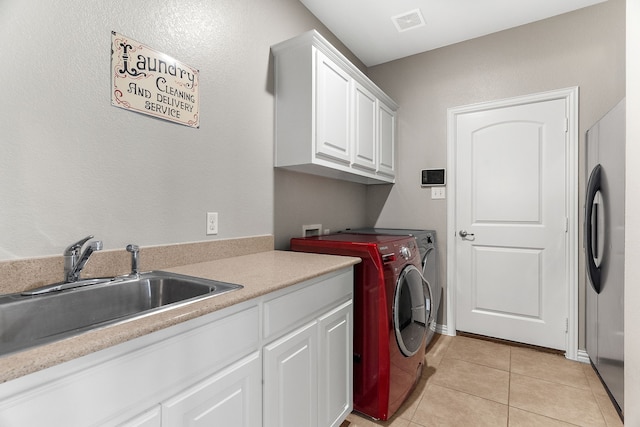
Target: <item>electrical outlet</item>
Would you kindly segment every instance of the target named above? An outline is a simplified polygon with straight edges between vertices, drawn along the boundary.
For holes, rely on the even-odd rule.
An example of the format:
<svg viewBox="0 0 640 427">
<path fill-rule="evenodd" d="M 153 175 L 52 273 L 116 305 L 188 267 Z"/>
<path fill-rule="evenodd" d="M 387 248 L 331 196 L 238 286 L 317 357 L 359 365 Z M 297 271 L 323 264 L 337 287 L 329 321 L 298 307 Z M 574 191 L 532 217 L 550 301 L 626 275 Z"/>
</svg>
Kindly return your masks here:
<svg viewBox="0 0 640 427">
<path fill-rule="evenodd" d="M 216 212 L 207 212 L 206 219 L 206 234 L 209 235 L 213 235 L 218 234 L 218 213 Z"/>
<path fill-rule="evenodd" d="M 431 187 L 431 198 L 434 199 L 445 199 L 445 187 Z"/>
</svg>

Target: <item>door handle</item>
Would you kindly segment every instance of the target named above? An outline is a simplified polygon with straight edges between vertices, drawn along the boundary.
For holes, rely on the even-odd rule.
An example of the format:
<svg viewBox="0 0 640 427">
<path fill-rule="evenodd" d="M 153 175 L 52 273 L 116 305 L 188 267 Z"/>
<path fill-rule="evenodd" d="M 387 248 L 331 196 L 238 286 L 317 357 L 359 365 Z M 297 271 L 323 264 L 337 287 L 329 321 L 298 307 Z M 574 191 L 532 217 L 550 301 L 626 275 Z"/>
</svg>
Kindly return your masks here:
<svg viewBox="0 0 640 427">
<path fill-rule="evenodd" d="M 467 237 L 473 237 L 476 235 L 473 233 L 469 233 L 465 230 L 461 230 L 460 232 L 459 230 L 459 234 L 462 239 L 471 240 L 473 239 L 467 239 Z"/>
<path fill-rule="evenodd" d="M 595 292 L 599 294 L 601 290 L 601 268 L 595 264 L 594 252 L 597 252 L 597 215 L 593 218 L 595 211 L 593 208 L 596 193 L 601 190 L 602 180 L 602 167 L 599 163 L 593 169 L 589 177 L 586 193 L 585 212 L 585 242 L 587 270 L 591 285 Z"/>
</svg>

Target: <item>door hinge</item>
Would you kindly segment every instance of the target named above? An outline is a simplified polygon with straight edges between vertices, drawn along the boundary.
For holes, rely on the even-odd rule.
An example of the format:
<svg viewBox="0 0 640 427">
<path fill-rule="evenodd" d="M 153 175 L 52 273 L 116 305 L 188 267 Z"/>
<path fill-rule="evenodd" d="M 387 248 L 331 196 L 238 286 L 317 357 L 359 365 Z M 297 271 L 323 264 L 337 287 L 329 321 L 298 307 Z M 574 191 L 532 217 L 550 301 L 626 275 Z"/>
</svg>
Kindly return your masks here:
<svg viewBox="0 0 640 427">
<path fill-rule="evenodd" d="M 568 333 L 568 318 L 565 318 L 565 333 Z"/>
<path fill-rule="evenodd" d="M 569 120 L 566 116 L 565 118 L 565 122 L 564 127 L 565 127 L 564 131 L 567 132 L 568 132 L 569 126 Z"/>
<path fill-rule="evenodd" d="M 568 217 L 565 217 L 565 233 L 568 232 L 569 226 L 569 221 Z"/>
</svg>

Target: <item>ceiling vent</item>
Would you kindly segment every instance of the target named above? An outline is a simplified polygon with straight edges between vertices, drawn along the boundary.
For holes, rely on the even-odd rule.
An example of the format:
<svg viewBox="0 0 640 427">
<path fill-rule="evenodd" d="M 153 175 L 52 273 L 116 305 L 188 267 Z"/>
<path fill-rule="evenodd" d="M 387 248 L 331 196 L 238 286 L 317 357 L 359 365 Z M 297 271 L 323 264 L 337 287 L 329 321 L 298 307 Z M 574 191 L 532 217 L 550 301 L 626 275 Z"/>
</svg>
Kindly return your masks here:
<svg viewBox="0 0 640 427">
<path fill-rule="evenodd" d="M 408 30 L 417 28 L 425 26 L 425 21 L 419 9 L 417 9 L 392 17 L 391 19 L 399 32 L 403 32 Z"/>
</svg>

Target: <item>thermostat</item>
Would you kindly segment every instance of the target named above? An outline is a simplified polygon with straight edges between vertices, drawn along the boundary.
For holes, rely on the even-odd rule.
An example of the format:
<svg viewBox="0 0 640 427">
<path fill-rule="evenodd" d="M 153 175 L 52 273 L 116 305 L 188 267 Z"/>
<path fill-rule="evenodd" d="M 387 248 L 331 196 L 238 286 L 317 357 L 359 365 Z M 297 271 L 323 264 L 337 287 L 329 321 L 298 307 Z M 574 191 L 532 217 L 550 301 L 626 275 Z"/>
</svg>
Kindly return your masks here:
<svg viewBox="0 0 640 427">
<path fill-rule="evenodd" d="M 444 186 L 446 183 L 446 176 L 445 169 L 426 169 L 421 171 L 421 186 Z"/>
</svg>

